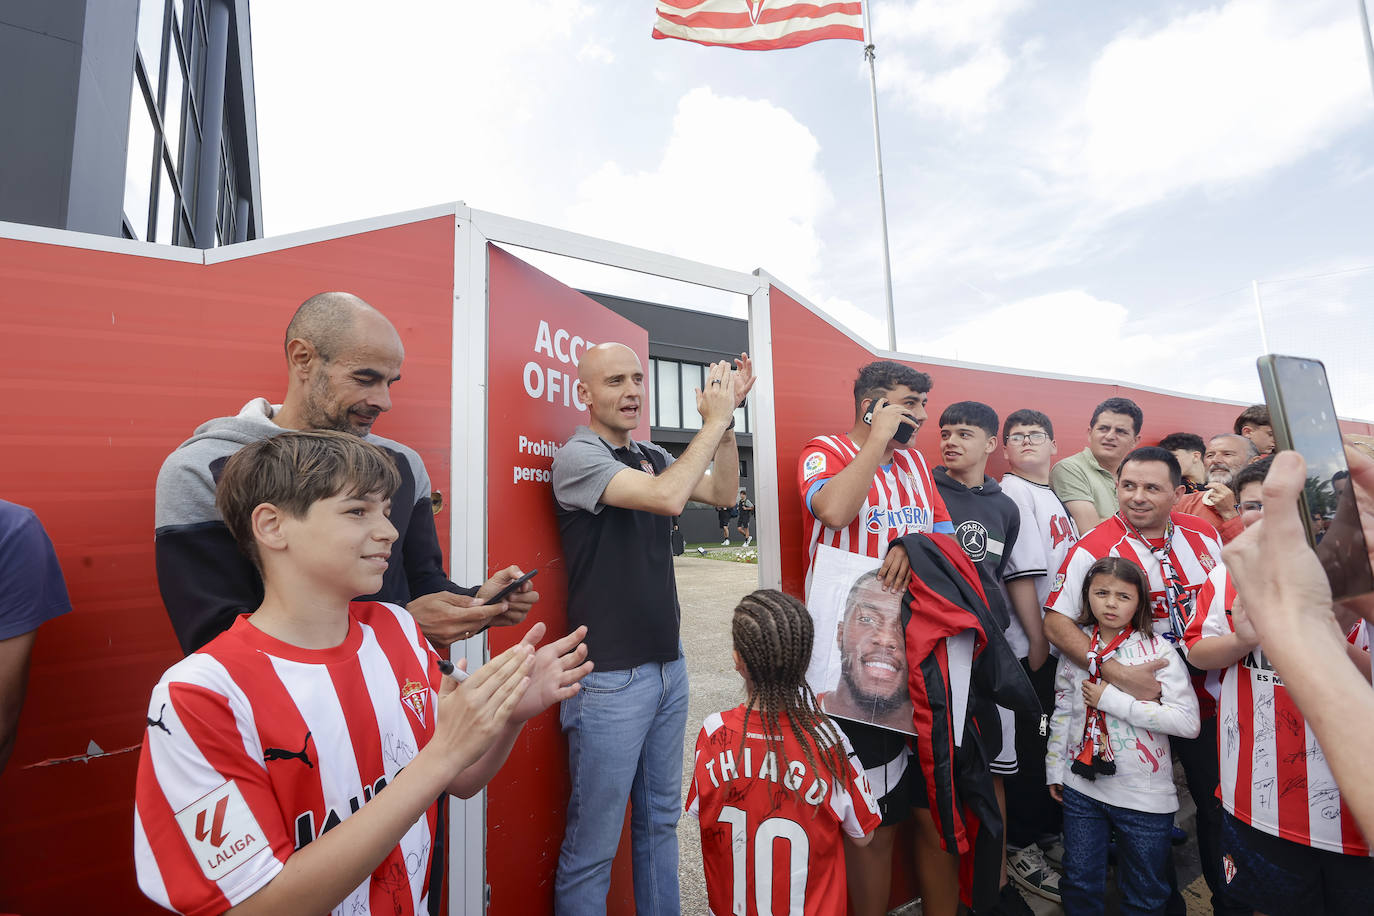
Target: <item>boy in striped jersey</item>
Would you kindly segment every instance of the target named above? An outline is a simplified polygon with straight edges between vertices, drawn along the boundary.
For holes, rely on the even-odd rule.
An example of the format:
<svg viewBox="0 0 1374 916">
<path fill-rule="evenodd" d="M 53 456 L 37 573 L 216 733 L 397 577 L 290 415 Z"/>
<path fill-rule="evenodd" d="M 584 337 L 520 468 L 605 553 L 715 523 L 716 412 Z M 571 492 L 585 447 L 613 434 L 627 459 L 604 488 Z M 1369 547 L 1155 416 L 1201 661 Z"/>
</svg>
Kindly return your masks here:
<svg viewBox="0 0 1374 916">
<path fill-rule="evenodd" d="M 931 381 L 929 375 L 894 361 L 878 361 L 861 368 L 853 387 L 855 418 L 849 433 L 814 438 L 804 445 L 799 458 L 799 489 L 802 495 L 807 554 L 806 595 L 810 599 L 813 564 L 819 543 L 882 560 L 879 575 L 886 589 L 899 594 L 904 590 L 911 570 L 903 547 L 890 543 L 908 533 L 936 531 L 953 534 L 952 522 L 922 454 L 907 445 L 925 420 Z M 919 775 L 907 772 L 911 751 L 902 733 L 848 720 L 839 721 L 856 752 L 877 798 L 884 821 L 869 845 L 861 847 L 846 841 L 846 866 L 853 913 L 857 916 L 886 913 L 890 890 L 892 850 L 896 825 L 913 817 L 913 808 L 925 806 Z M 917 869 L 928 915 L 952 914 L 958 906 L 957 860 L 944 853 L 928 811 L 917 817 Z"/>
<path fill-rule="evenodd" d="M 1259 638 L 1236 599 L 1235 583 L 1223 566 L 1212 572 L 1199 595 L 1199 611 L 1186 631 L 1189 659 L 1194 666 L 1222 671 L 1219 710 L 1220 795 L 1223 806 L 1222 868 L 1233 897 L 1271 916 L 1304 912 L 1345 913 L 1367 912 L 1374 889 L 1374 865 L 1368 840 L 1363 836 L 1310 727 L 1259 643 Z M 1233 479 L 1246 529 L 1264 517 L 1263 482 L 1273 459 L 1265 458 L 1240 470 Z M 1369 652 L 1353 645 L 1347 651 L 1368 675 Z"/>
<path fill-rule="evenodd" d="M 382 913 L 414 916 L 438 901 L 444 866 L 443 792 L 469 796 L 480 790 L 504 761 L 524 720 L 575 691 L 591 664 L 583 664 L 582 628 L 534 653 L 544 625 L 536 624 L 522 641 L 465 680 L 440 677 L 439 663 L 414 618 L 398 605 L 351 600 L 379 589 L 397 533 L 387 515 L 400 475 L 387 452 L 351 434 L 291 431 L 244 446 L 228 460 L 217 490 L 217 505 L 236 541 L 263 576 L 265 597 L 255 612 L 237 618 L 230 629 L 168 670 L 153 691 L 137 781 L 134 841 L 139 887 L 162 907 L 186 913 Z"/>
</svg>

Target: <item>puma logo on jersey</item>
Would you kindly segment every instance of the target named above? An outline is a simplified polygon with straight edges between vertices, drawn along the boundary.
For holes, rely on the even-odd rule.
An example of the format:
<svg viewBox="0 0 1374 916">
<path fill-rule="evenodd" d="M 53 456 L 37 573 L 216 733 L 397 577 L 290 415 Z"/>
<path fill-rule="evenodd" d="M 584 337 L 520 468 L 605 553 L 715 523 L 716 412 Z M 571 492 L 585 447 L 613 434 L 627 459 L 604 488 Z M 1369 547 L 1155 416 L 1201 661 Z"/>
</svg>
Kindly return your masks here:
<svg viewBox="0 0 1374 916">
<path fill-rule="evenodd" d="M 264 761 L 295 759 L 305 763 L 309 768 L 315 769 L 308 755 L 308 749 L 311 732 L 307 731 L 302 749 L 298 752 L 277 748 L 264 748 Z"/>
<path fill-rule="evenodd" d="M 170 730 L 163 721 L 165 718 L 166 702 L 161 707 L 159 719 L 155 720 L 150 717 L 146 717 L 148 727 L 155 727 L 159 728 L 169 735 L 171 734 Z"/>
</svg>

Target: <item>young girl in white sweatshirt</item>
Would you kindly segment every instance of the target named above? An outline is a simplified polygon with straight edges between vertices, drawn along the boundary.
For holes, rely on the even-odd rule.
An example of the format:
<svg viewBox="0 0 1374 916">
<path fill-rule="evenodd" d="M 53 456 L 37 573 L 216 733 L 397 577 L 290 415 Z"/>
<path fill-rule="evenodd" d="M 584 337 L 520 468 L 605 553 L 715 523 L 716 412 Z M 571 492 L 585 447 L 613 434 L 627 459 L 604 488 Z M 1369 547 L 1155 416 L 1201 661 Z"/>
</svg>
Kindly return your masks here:
<svg viewBox="0 0 1374 916">
<path fill-rule="evenodd" d="M 1173 780 L 1168 736 L 1195 737 L 1199 730 L 1199 708 L 1184 663 L 1170 642 L 1154 634 L 1148 582 L 1139 565 L 1118 556 L 1096 560 L 1084 578 L 1080 623 L 1090 640 L 1087 671 L 1064 657 L 1057 673 L 1056 701 L 1046 762 L 1047 781 L 1051 794 L 1064 805 L 1064 877 L 1060 888 L 1066 916 L 1103 913 L 1109 839 L 1115 827 L 1117 850 L 1117 879 L 1123 914 L 1162 913 L 1169 894 L 1166 866 L 1170 848 L 1170 830 L 1178 802 Z M 1101 679 L 1100 668 L 1110 658 L 1126 665 L 1144 664 L 1161 657 L 1169 662 L 1157 675 L 1163 694 L 1158 702 L 1137 700 Z"/>
</svg>

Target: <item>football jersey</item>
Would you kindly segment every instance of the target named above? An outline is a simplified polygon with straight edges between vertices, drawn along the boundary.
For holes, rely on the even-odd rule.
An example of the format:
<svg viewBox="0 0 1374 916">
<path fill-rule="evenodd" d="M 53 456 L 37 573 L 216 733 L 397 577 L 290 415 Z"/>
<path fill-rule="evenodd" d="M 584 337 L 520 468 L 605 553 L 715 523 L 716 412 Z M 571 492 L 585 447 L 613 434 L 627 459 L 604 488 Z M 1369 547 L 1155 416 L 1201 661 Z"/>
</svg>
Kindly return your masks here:
<svg viewBox="0 0 1374 916">
<path fill-rule="evenodd" d="M 1162 567 L 1149 548 L 1163 547 L 1163 539 L 1155 539 L 1148 545 L 1129 528 L 1118 514 L 1103 521 L 1080 539 L 1070 551 L 1054 582 L 1045 608 L 1077 620 L 1082 609 L 1081 597 L 1083 578 L 1095 560 L 1109 556 L 1124 557 L 1136 563 L 1147 573 L 1156 636 L 1172 637 Z M 1173 512 L 1171 519 L 1175 529 L 1168 557 L 1184 588 L 1183 613 L 1185 623 L 1194 617 L 1197 595 L 1213 569 L 1218 567 L 1221 554 L 1220 540 L 1214 528 L 1196 517 Z M 1219 676 L 1215 671 L 1193 676 L 1202 717 L 1206 719 L 1214 715 Z"/>
<path fill-rule="evenodd" d="M 350 604 L 349 632 L 339 647 L 307 650 L 271 638 L 242 616 L 224 633 L 168 670 L 153 690 L 137 779 L 135 819 L 135 861 L 140 888 L 156 902 L 179 913 L 220 912 L 244 901 L 277 875 L 288 857 L 351 815 L 384 788 L 433 736 L 439 678 L 437 661 L 413 618 L 399 606 L 372 602 Z M 339 914 L 415 914 L 424 912 L 432 878 L 442 877 L 442 863 L 433 863 L 437 801 L 412 825 L 372 874 L 332 912 Z"/>
<path fill-rule="evenodd" d="M 1049 485 L 1037 484 L 1009 472 L 1001 479 L 1002 490 L 1013 499 L 1021 513 L 1021 525 L 1018 537 L 1010 553 L 1003 577 L 1008 580 L 1029 576 L 1036 577 L 1036 594 L 1042 608 L 1047 604 L 1054 578 L 1071 549 L 1079 539 L 1077 526 L 1061 501 Z"/>
<path fill-rule="evenodd" d="M 939 522 L 950 523 L 950 516 L 935 486 L 924 457 L 915 449 L 895 449 L 890 463 L 879 468 L 856 518 L 843 529 L 828 528 L 811 513 L 811 502 L 817 490 L 839 473 L 858 455 L 860 449 L 847 434 L 815 437 L 803 447 L 799 460 L 799 490 L 803 496 L 804 537 L 807 544 L 805 594 L 810 595 L 813 564 L 818 543 L 854 553 L 881 559 L 891 541 L 910 533 L 929 533 Z"/>
<path fill-rule="evenodd" d="M 782 753 L 778 755 L 778 741 L 766 739 L 758 712 L 750 713 L 749 732 L 740 750 L 745 706 L 708 716 L 698 737 L 686 811 L 699 820 L 709 908 L 712 916 L 819 916 L 844 912 L 848 904 L 842 833 L 855 838 L 874 831 L 881 821 L 876 802 L 844 736 L 840 735 L 845 756 L 843 783 L 832 786 L 828 770 L 813 771 L 785 715 L 780 717 Z M 813 743 L 813 753 L 819 765 L 819 752 Z"/>
<path fill-rule="evenodd" d="M 1314 734 L 1261 649 L 1257 648 L 1222 672 L 1220 680 L 1218 739 L 1221 802 L 1228 812 L 1256 829 L 1305 846 L 1350 855 L 1370 856 L 1370 848 L 1343 798 Z M 1236 599 L 1235 586 L 1223 567 L 1212 572 L 1199 594 L 1198 611 L 1187 629 L 1185 641 L 1190 648 L 1202 638 L 1227 635 L 1235 631 L 1229 611 Z"/>
</svg>

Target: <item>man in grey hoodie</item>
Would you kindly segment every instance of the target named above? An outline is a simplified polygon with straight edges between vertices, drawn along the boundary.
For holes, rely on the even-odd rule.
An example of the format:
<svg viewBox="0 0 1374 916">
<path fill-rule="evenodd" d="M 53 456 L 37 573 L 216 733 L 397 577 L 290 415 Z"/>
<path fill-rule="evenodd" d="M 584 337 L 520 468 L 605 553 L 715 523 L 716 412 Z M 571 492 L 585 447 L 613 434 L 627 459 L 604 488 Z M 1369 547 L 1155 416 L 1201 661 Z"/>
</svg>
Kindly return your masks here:
<svg viewBox="0 0 1374 916">
<path fill-rule="evenodd" d="M 489 626 L 519 623 L 539 596 L 528 583 L 504 601 L 490 606 L 482 603 L 523 573 L 514 565 L 501 570 L 479 587 L 458 587 L 444 572 L 431 501 L 431 484 L 420 456 L 406 445 L 371 434 L 372 422 L 391 407 L 390 386 L 399 379 L 405 351 L 394 327 L 381 313 L 355 295 L 329 291 L 309 298 L 299 307 L 286 330 L 287 392 L 280 406 L 256 397 L 235 416 L 208 420 L 164 461 L 157 480 L 155 547 L 159 589 L 183 651 L 192 652 L 229 627 L 237 615 L 255 610 L 262 598 L 262 582 L 250 562 L 238 550 L 215 505 L 215 485 L 226 460 L 243 445 L 291 429 L 328 429 L 350 432 L 386 450 L 395 460 L 402 482 L 392 501 L 391 520 L 399 532 L 380 591 L 366 598 L 406 606 L 432 644 L 443 647 Z"/>
</svg>

